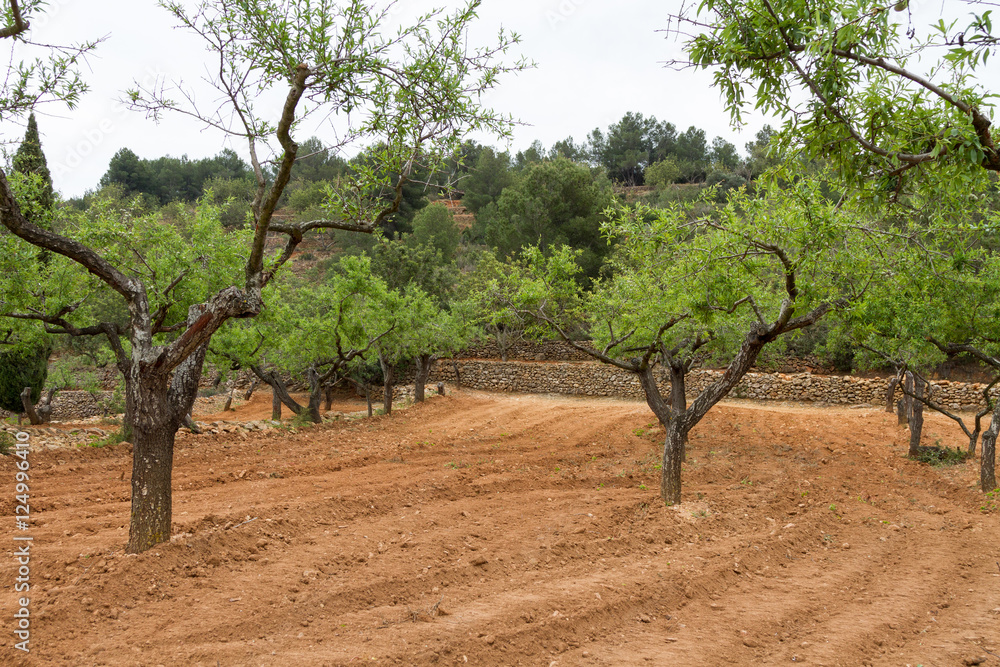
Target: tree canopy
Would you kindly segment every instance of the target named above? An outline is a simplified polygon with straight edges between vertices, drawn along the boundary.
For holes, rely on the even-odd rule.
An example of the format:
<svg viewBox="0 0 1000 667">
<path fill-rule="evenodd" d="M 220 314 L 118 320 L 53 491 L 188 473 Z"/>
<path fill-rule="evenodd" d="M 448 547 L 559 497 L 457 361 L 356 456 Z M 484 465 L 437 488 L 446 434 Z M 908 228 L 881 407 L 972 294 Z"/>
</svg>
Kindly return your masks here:
<svg viewBox="0 0 1000 667">
<path fill-rule="evenodd" d="M 933 26 L 917 26 L 905 0 L 895 4 L 866 0 L 845 2 L 801 0 L 705 0 L 694 13 L 674 16 L 673 30 L 690 33 L 687 49 L 692 64 L 715 69 L 714 77 L 734 121 L 740 122 L 749 107 L 783 118 L 783 143 L 801 148 L 807 156 L 830 160 L 840 168 L 839 178 L 882 202 L 925 188 L 940 201 L 963 189 L 981 190 L 973 181 L 983 178 L 986 171 L 1000 172 L 1000 157 L 991 128 L 991 91 L 976 74 L 997 48 L 998 41 L 992 30 L 991 11 L 975 0 L 962 0 L 952 5 L 972 9 L 971 17 L 961 21 L 942 17 Z"/>
</svg>

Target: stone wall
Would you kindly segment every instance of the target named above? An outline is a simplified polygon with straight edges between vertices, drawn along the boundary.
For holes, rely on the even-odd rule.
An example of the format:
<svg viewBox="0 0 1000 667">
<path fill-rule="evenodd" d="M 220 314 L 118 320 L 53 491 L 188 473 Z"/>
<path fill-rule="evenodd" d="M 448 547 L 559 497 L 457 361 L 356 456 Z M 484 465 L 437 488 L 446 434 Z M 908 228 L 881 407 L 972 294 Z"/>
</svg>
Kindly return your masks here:
<svg viewBox="0 0 1000 667">
<path fill-rule="evenodd" d="M 457 360 L 462 386 L 490 391 L 569 394 L 574 395 L 620 397 L 643 399 L 642 388 L 634 374 L 603 364 L 591 362 L 561 362 L 534 363 L 475 360 Z M 822 375 L 749 372 L 731 393 L 729 397 L 762 400 L 812 401 L 839 404 L 884 404 L 888 379 Z M 933 399 L 952 409 L 976 409 L 983 404 L 983 384 L 942 381 L 935 381 L 931 383 Z M 715 370 L 695 370 L 689 374 L 687 384 L 688 392 L 692 397 L 720 377 L 722 372 Z M 454 365 L 449 359 L 435 364 L 430 381 L 443 380 L 453 384 L 456 380 Z M 657 369 L 658 383 L 664 396 L 669 396 L 669 381 L 662 369 Z"/>
<path fill-rule="evenodd" d="M 77 420 L 95 416 L 103 416 L 111 414 L 113 392 L 107 391 L 92 392 L 80 390 L 66 390 L 57 392 L 52 401 L 52 419 L 59 421 Z M 18 416 L 0 409 L 0 419 Z"/>
<path fill-rule="evenodd" d="M 513 344 L 507 353 L 507 361 L 579 361 L 594 362 L 593 357 L 561 340 L 553 340 L 537 342 L 524 340 Z M 776 361 L 776 366 L 771 370 L 786 373 L 810 372 L 827 374 L 837 371 L 813 355 L 799 356 L 788 355 Z M 489 339 L 477 342 L 454 355 L 456 359 L 474 359 L 501 360 L 500 350 L 495 341 Z M 589 341 L 580 341 L 584 347 L 593 347 Z"/>
</svg>

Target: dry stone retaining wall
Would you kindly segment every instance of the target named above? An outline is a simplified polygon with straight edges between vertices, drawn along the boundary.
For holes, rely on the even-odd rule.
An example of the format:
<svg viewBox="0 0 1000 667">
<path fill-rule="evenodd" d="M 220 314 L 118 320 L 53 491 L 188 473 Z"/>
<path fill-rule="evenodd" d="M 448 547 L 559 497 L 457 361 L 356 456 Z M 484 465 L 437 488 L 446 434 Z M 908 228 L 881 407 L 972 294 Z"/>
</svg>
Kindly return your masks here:
<svg viewBox="0 0 1000 667">
<path fill-rule="evenodd" d="M 640 384 L 634 374 L 604 364 L 588 362 L 568 363 L 534 363 L 475 360 L 457 360 L 462 386 L 490 391 L 569 394 L 573 395 L 644 398 Z M 884 404 L 889 379 L 822 375 L 749 372 L 730 394 L 731 397 L 761 400 L 808 401 L 842 404 Z M 974 409 L 983 405 L 983 384 L 942 381 L 935 381 L 931 383 L 933 400 L 953 409 Z M 687 382 L 688 393 L 694 395 L 719 378 L 722 370 L 695 370 L 689 374 Z M 430 381 L 444 380 L 453 383 L 457 380 L 452 360 L 443 360 L 434 366 Z M 665 397 L 669 395 L 669 382 L 665 372 L 657 368 L 658 383 Z"/>
<path fill-rule="evenodd" d="M 507 361 L 580 361 L 593 362 L 595 358 L 562 340 L 535 341 L 523 340 L 515 342 L 507 352 Z M 797 356 L 787 355 L 778 360 L 772 370 L 788 373 L 814 372 L 823 373 L 832 373 L 837 371 L 813 355 Z M 454 355 L 456 359 L 502 360 L 499 347 L 493 339 L 478 341 Z M 584 347 L 593 347 L 589 341 L 580 341 Z"/>
</svg>

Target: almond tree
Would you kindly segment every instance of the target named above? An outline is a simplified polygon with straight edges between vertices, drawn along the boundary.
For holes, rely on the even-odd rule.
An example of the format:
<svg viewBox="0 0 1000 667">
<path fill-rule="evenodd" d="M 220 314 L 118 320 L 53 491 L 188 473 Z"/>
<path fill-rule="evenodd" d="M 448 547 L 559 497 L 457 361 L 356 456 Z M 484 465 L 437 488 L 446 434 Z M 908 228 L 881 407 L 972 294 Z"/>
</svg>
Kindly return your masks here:
<svg viewBox="0 0 1000 667">
<path fill-rule="evenodd" d="M 347 256 L 322 279 L 312 278 L 307 282 L 286 274 L 279 279 L 271 304 L 260 316 L 238 326 L 228 327 L 215 336 L 210 350 L 215 356 L 240 368 L 250 368 L 259 379 L 271 387 L 274 400 L 273 419 L 280 419 L 282 403 L 296 415 L 304 414 L 315 423 L 321 423 L 320 407 L 324 388 L 367 356 L 375 357 L 374 346 L 402 325 L 397 319 L 401 311 L 401 296 L 390 291 L 383 280 L 373 275 L 368 257 L 363 256 Z M 292 397 L 282 377 L 283 372 L 308 378 L 310 389 L 308 405 L 303 406 Z"/>
<path fill-rule="evenodd" d="M 962 0 L 941 4 L 933 24 L 921 25 L 908 0 L 893 3 L 876 0 L 706 0 L 673 16 L 670 31 L 687 35 L 688 64 L 715 69 L 715 82 L 737 124 L 750 107 L 783 117 L 778 142 L 811 158 L 820 158 L 836 170 L 835 185 L 885 222 L 867 231 L 916 250 L 908 275 L 919 300 L 910 302 L 911 313 L 901 321 L 918 323 L 889 332 L 889 351 L 902 340 L 904 348 L 914 341 L 908 333 L 934 324 L 920 345 L 932 344 L 940 355 L 969 354 L 991 367 L 996 359 L 991 321 L 970 327 L 970 312 L 958 316 L 965 292 L 947 304 L 955 284 L 981 290 L 993 259 L 989 253 L 970 262 L 969 253 L 994 246 L 989 198 L 1000 172 L 1000 146 L 993 126 L 995 86 L 982 71 L 1000 44 L 992 25 L 993 2 Z M 982 489 L 995 488 L 993 450 L 1000 425 L 1000 402 L 994 404 L 991 426 L 983 435 Z M 959 270 L 944 280 L 941 263 Z M 973 445 L 980 427 L 967 432 Z"/>
<path fill-rule="evenodd" d="M 859 362 L 890 362 L 901 370 L 926 371 L 947 360 L 960 355 L 980 363 L 994 378 L 983 391 L 983 406 L 968 425 L 962 416 L 928 394 L 898 386 L 907 397 L 954 420 L 969 439 L 968 454 L 974 454 L 981 434 L 980 487 L 986 493 L 996 488 L 995 449 L 997 435 L 1000 431 L 1000 412 L 994 388 L 1000 381 L 1000 261 L 995 250 L 982 246 L 991 238 L 980 238 L 968 228 L 960 227 L 947 236 L 940 235 L 928 244 L 897 249 L 896 270 L 849 313 L 839 334 L 848 337 L 859 351 Z M 984 431 L 981 419 L 992 412 L 990 424 Z M 958 243 L 958 236 L 964 237 L 964 243 Z"/>
<path fill-rule="evenodd" d="M 611 263 L 613 277 L 599 281 L 589 295 L 582 292 L 576 279 L 579 270 L 568 248 L 546 257 L 537 249 L 527 251 L 519 271 L 505 284 L 495 283 L 498 299 L 511 311 L 554 333 L 596 360 L 637 375 L 648 405 L 665 430 L 660 493 L 667 505 L 681 502 L 681 469 L 689 433 L 711 409 L 739 383 L 765 348 L 784 336 L 813 325 L 862 294 L 874 268 L 845 211 L 824 197 L 819 183 L 803 180 L 785 190 L 773 188 L 764 197 L 755 200 L 741 193 L 716 212 L 693 220 L 682 207 L 653 211 L 640 206 L 624 209 L 604 230 L 620 243 Z M 708 358 L 725 366 L 721 376 L 688 402 L 686 380 L 689 370 Z M 669 375 L 670 393 L 664 397 L 654 375 L 654 365 L 661 364 Z M 581 344 L 572 333 L 572 326 L 582 323 L 588 325 L 594 347 Z"/>
<path fill-rule="evenodd" d="M 429 13 L 387 37 L 387 10 L 379 11 L 368 2 L 205 0 L 188 9 L 187 3 L 160 2 L 182 27 L 201 37 L 213 62 L 208 79 L 219 105 L 208 109 L 176 82 L 161 81 L 149 89 L 137 87 L 127 93 L 127 103 L 156 117 L 168 111 L 190 115 L 231 139 L 246 141 L 256 179 L 252 235 L 240 251 L 245 254 L 241 270 L 221 289 L 207 289 L 186 305 L 186 317 L 175 318 L 174 290 L 186 280 L 186 268 L 160 279 L 166 284 L 158 294 L 150 289 L 149 274 L 119 265 L 107 245 L 87 243 L 69 229 L 64 235 L 40 228 L 25 218 L 2 172 L 0 176 L 0 221 L 15 237 L 70 260 L 118 295 L 128 316 L 124 323 L 105 321 L 80 323 L 71 318 L 80 300 L 51 307 L 43 294 L 30 308 L 4 314 L 41 321 L 48 332 L 77 336 L 105 336 L 114 353 L 126 387 L 126 419 L 134 444 L 129 552 L 141 552 L 170 537 L 172 457 L 175 433 L 193 404 L 208 341 L 229 319 L 254 317 L 264 309 L 263 291 L 310 231 L 327 228 L 371 233 L 398 209 L 403 186 L 419 159 L 431 163 L 450 153 L 468 129 L 505 132 L 508 120 L 478 104 L 479 97 L 508 69 L 496 60 L 517 39 L 503 32 L 494 47 L 469 48 L 466 35 L 479 3 L 474 1 L 454 14 Z M 272 219 L 299 152 L 295 136 L 303 119 L 316 114 L 342 121 L 339 150 L 351 142 L 379 143 L 372 160 L 328 194 L 325 218 L 286 224 Z M 72 102 L 83 86 L 71 73 L 75 57 L 56 54 L 53 61 L 66 71 L 38 66 L 37 77 L 60 97 Z M 14 76 L 4 93 L 12 107 L 26 112 L 36 100 L 20 89 L 32 79 Z M 15 0 L 10 0 L 2 37 L 23 36 L 29 28 Z M 269 94 L 284 96 L 277 115 L 269 117 L 257 100 Z M 284 247 L 271 257 L 265 248 L 269 234 L 276 233 L 285 236 Z M 274 150 L 273 181 L 264 177 L 268 150 Z M 398 174 L 390 184 L 382 174 Z"/>
</svg>

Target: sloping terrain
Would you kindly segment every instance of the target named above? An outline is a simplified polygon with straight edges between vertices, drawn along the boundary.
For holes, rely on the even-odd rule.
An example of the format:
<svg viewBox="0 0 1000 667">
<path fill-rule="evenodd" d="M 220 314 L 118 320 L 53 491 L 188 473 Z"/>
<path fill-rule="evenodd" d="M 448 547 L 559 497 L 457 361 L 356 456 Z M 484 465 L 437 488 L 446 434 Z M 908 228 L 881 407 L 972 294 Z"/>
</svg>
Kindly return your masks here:
<svg viewBox="0 0 1000 667">
<path fill-rule="evenodd" d="M 1000 664 L 1000 532 L 994 501 L 975 491 L 976 463 L 936 469 L 904 458 L 907 433 L 879 410 L 728 403 L 715 409 L 692 435 L 683 505 L 667 509 L 657 498 L 660 437 L 647 408 L 638 402 L 456 392 L 383 418 L 341 420 L 314 428 L 180 436 L 175 457 L 174 540 L 139 556 L 122 555 L 128 523 L 129 445 L 32 453 L 32 651 L 26 659 L 14 650 L 11 632 L 0 633 L 0 663 L 39 665 L 717 665 L 724 664 L 923 665 Z M 0 511 L 12 553 L 14 461 L 0 460 Z M 4 627 L 13 619 L 16 564 L 8 553 L 0 562 Z M 931 414 L 925 429 L 929 443 L 961 444 L 955 427 Z M 235 414 L 251 420 L 269 415 L 270 396 L 259 396 Z"/>
</svg>

